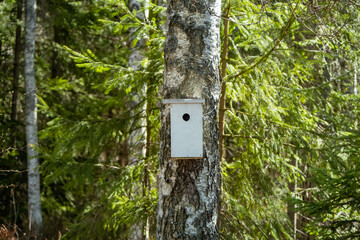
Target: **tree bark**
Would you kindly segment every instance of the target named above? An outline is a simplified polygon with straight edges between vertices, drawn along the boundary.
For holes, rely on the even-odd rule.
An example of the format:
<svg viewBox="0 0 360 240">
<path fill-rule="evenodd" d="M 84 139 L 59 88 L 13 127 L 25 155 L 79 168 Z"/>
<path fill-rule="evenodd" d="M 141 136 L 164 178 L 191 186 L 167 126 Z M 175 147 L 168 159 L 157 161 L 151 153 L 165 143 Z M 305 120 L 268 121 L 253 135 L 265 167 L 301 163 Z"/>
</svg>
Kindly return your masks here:
<svg viewBox="0 0 360 240">
<path fill-rule="evenodd" d="M 61 63 L 59 59 L 58 58 L 58 49 L 56 49 L 56 44 L 62 44 L 62 36 L 60 36 L 60 31 L 62 30 L 58 28 L 60 27 L 54 25 L 53 27 L 54 37 L 53 42 L 54 40 L 51 62 L 51 78 L 53 78 L 53 79 L 61 76 Z"/>
<path fill-rule="evenodd" d="M 296 207 L 296 205 L 292 203 L 288 203 L 287 213 L 291 223 L 292 229 L 293 240 L 296 240 L 297 238 L 297 214 L 295 209 Z M 288 183 L 288 187 L 290 192 L 292 193 L 292 197 L 296 196 L 297 194 L 297 180 L 295 176 L 294 182 Z M 298 161 L 294 156 L 292 159 L 291 165 L 295 167 L 297 170 L 298 166 Z"/>
<path fill-rule="evenodd" d="M 131 133 L 130 138 L 130 152 L 136 153 L 132 157 L 131 155 L 129 160 L 129 164 L 136 164 L 140 161 L 146 159 L 147 151 L 147 142 L 148 138 L 147 135 L 148 133 L 147 116 L 142 116 L 142 117 L 139 123 L 142 127 L 139 129 Z M 148 221 L 138 221 L 131 225 L 129 231 L 129 239 L 136 240 L 144 240 L 149 239 L 149 230 Z M 132 52 L 129 57 L 129 65 L 133 70 L 137 70 L 141 67 L 141 62 L 144 58 L 144 55 L 141 49 L 144 45 L 144 39 L 141 39 L 132 50 Z M 129 0 L 129 7 L 130 11 L 137 11 L 137 16 L 143 20 L 148 14 L 147 10 L 143 13 L 139 11 L 141 9 L 141 5 L 139 1 L 135 0 Z M 147 91 L 146 89 L 146 85 L 144 85 L 140 92 L 136 97 L 136 103 L 138 104 L 145 95 Z M 142 194 L 145 195 L 146 193 L 145 189 L 147 174 L 147 167 L 145 167 L 144 172 L 143 186 L 137 188 L 143 190 Z M 147 112 L 147 99 L 141 109 L 144 114 L 148 113 Z M 135 191 L 134 195 L 137 196 L 142 193 Z M 135 37 L 136 36 L 132 36 L 130 44 Z M 130 31 L 134 32 L 135 28 Z M 146 4 L 147 0 L 143 3 Z"/>
<path fill-rule="evenodd" d="M 41 237 L 42 221 L 40 191 L 40 179 L 38 167 L 39 167 L 38 158 L 36 148 L 38 144 L 37 123 L 37 110 L 36 87 L 34 63 L 35 43 L 36 19 L 36 0 L 27 0 L 25 10 L 26 19 L 25 24 L 25 35 L 24 64 L 25 62 L 24 71 L 26 94 L 26 103 L 25 107 L 27 152 L 28 176 L 28 205 L 29 229 L 31 238 L 40 239 Z"/>
<path fill-rule="evenodd" d="M 220 156 L 220 161 L 222 161 L 225 156 L 224 134 L 225 119 L 226 99 L 226 82 L 222 82 L 221 87 L 221 92 L 219 108 L 219 130 L 220 134 L 219 138 Z M 224 16 L 224 38 L 222 50 L 221 63 L 221 75 L 222 79 L 224 79 L 226 75 L 227 64 L 228 48 L 228 41 L 229 35 L 228 37 L 229 27 L 229 21 L 230 3 L 229 1 L 227 8 L 226 14 Z"/>
<path fill-rule="evenodd" d="M 358 85 L 357 76 L 357 58 L 355 58 L 354 65 L 354 77 L 353 86 L 354 90 L 353 91 L 354 95 L 357 95 L 358 93 L 357 89 Z"/>
<path fill-rule="evenodd" d="M 11 120 L 16 122 L 17 118 L 18 95 L 19 90 L 18 89 L 20 62 L 21 42 L 21 25 L 18 24 L 16 28 L 15 44 L 14 51 L 14 59 L 13 80 L 13 89 L 11 115 Z M 17 3 L 17 20 L 21 22 L 22 16 L 22 6 L 23 2 L 22 0 L 18 0 Z"/>
<path fill-rule="evenodd" d="M 169 0 L 167 11 L 168 32 L 166 37 L 165 54 L 165 64 L 164 81 L 162 93 L 164 99 L 206 99 L 203 108 L 203 147 L 204 155 L 203 159 L 171 159 L 170 147 L 170 109 L 169 105 L 163 105 L 161 111 L 161 128 L 159 162 L 159 197 L 157 217 L 157 239 L 200 239 L 204 240 L 208 239 L 215 240 L 219 238 L 217 226 L 220 179 L 219 151 L 218 107 L 221 87 L 219 70 L 220 48 L 219 34 L 220 22 L 221 6 L 221 0 L 185 0 L 179 1 Z"/>
</svg>

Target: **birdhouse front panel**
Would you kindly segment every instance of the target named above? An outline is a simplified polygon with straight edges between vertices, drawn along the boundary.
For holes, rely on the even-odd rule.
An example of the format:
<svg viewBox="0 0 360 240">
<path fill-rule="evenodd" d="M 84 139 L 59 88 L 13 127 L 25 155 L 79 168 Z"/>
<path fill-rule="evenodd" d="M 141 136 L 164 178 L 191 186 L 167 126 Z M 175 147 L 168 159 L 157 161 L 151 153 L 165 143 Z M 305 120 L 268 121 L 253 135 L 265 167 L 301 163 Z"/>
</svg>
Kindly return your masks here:
<svg viewBox="0 0 360 240">
<path fill-rule="evenodd" d="M 171 103 L 170 107 L 171 135 L 171 158 L 190 158 L 194 159 L 199 158 L 203 158 L 203 109 L 202 105 L 203 101 L 196 100 L 192 101 L 187 100 L 183 102 L 178 100 L 176 103 Z"/>
</svg>

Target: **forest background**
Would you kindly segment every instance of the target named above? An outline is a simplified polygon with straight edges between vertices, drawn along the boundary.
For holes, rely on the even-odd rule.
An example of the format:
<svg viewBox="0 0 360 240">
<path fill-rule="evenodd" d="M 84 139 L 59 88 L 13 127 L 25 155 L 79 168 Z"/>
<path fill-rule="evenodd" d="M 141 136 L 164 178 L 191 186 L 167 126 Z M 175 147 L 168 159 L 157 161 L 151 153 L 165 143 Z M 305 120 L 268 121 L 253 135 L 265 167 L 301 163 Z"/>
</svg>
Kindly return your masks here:
<svg viewBox="0 0 360 240">
<path fill-rule="evenodd" d="M 219 122 L 225 128 L 220 140 L 224 142 L 221 165 L 223 178 L 220 217 L 218 224 L 221 239 L 358 239 L 360 235 L 360 135 L 358 123 L 360 106 L 357 77 L 359 40 L 360 4 L 355 0 L 332 1 L 328 0 L 231 0 L 222 2 L 221 34 L 223 93 L 225 115 Z M 109 0 L 100 1 L 38 0 L 35 63 L 37 84 L 39 139 L 37 149 L 40 161 L 43 236 L 50 239 L 131 239 L 133 226 L 140 226 L 144 238 L 154 239 L 156 230 L 157 183 L 161 97 L 158 91 L 161 87 L 164 69 L 163 49 L 165 41 L 166 3 L 155 0 L 142 2 L 133 11 L 129 2 Z M 27 171 L 25 125 L 25 86 L 23 74 L 24 22 L 24 0 L 2 0 L 0 4 L 0 218 L 0 238 L 13 235 L 22 240 L 28 236 Z M 135 64 L 129 60 L 134 51 L 140 52 L 139 61 Z"/>
</svg>

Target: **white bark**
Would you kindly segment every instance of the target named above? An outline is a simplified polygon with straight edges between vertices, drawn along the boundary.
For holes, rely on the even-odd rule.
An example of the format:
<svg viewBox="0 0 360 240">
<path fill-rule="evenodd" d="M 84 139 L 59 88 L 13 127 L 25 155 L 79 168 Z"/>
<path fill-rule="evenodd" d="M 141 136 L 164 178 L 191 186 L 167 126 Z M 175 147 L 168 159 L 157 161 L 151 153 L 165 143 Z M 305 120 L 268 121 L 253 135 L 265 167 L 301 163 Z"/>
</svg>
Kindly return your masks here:
<svg viewBox="0 0 360 240">
<path fill-rule="evenodd" d="M 35 45 L 36 15 L 36 0 L 27 0 L 25 10 L 26 17 L 25 26 L 25 38 L 24 61 L 25 64 L 24 69 L 24 75 L 26 87 L 26 104 L 25 108 L 26 120 L 26 129 L 28 176 L 28 206 L 29 228 L 31 236 L 39 239 L 40 237 L 42 225 L 41 204 L 40 193 L 40 185 L 39 166 L 36 147 L 38 145 L 37 112 L 36 87 L 34 61 Z"/>
<path fill-rule="evenodd" d="M 130 141 L 129 143 L 130 149 L 129 165 L 135 164 L 141 159 L 145 157 L 145 149 L 146 141 L 145 143 L 146 136 L 145 117 L 144 115 L 146 111 L 146 102 L 142 107 L 142 112 L 144 113 L 140 121 L 140 124 L 142 127 L 135 131 L 130 135 Z M 144 55 L 140 48 L 144 46 L 143 41 L 139 41 L 137 45 L 132 50 L 132 52 L 129 57 L 129 66 L 134 70 L 138 70 L 144 57 Z M 130 10 L 133 11 L 135 10 L 138 11 L 140 10 L 140 3 L 135 0 L 130 0 L 129 5 Z M 144 96 L 146 92 L 146 85 L 144 85 L 140 93 L 135 96 L 135 104 L 138 104 Z M 138 16 L 143 17 L 144 15 L 138 12 Z M 136 30 L 131 29 L 132 32 Z M 130 42 L 133 40 L 132 38 Z"/>
<path fill-rule="evenodd" d="M 221 0 L 185 0 L 181 1 L 169 0 L 167 14 L 168 30 L 165 51 L 165 68 L 163 90 L 163 99 L 205 99 L 203 115 L 203 135 L 204 159 L 170 159 L 170 125 L 169 106 L 162 106 L 161 117 L 161 129 L 159 163 L 159 197 L 157 219 L 157 239 L 188 239 L 217 240 L 219 236 L 216 225 L 218 216 L 218 208 L 220 180 L 219 147 L 218 139 L 219 135 L 218 124 L 218 106 L 220 94 L 220 75 L 219 70 L 220 48 L 219 32 L 220 20 L 217 16 L 221 16 Z"/>
<path fill-rule="evenodd" d="M 355 58 L 354 71 L 354 81 L 353 83 L 354 87 L 353 85 L 354 89 L 354 93 L 356 96 L 358 92 L 357 89 L 358 85 L 357 80 L 357 66 L 358 66 L 357 62 L 357 58 Z"/>
<path fill-rule="evenodd" d="M 137 164 L 139 161 L 144 159 L 146 154 L 146 115 L 146 101 L 141 108 L 142 113 L 142 117 L 139 123 L 141 127 L 130 134 L 129 145 L 129 151 L 130 149 L 129 158 L 129 164 L 132 165 Z M 134 240 L 145 240 L 149 239 L 149 231 L 148 222 L 146 221 L 144 227 L 144 222 L 139 221 L 130 226 L 129 235 L 129 239 Z M 143 39 L 141 39 L 135 47 L 129 57 L 129 65 L 133 70 L 137 70 L 140 68 L 144 55 L 140 48 L 144 46 Z M 142 8 L 140 4 L 137 0 L 129 0 L 129 7 L 131 11 L 137 11 L 137 17 L 143 18 L 148 16 L 148 10 L 144 14 L 138 11 Z M 137 105 L 145 95 L 146 91 L 146 85 L 144 85 L 140 93 L 136 97 L 135 101 Z M 134 190 L 135 197 L 143 193 L 141 191 L 143 188 L 140 186 L 136 186 Z M 134 28 L 130 31 L 134 32 Z"/>
<path fill-rule="evenodd" d="M 358 89 L 357 73 L 357 69 L 358 65 L 357 61 L 357 57 L 355 57 L 354 70 L 354 78 L 353 85 L 354 91 L 354 95 L 357 95 L 358 94 L 358 90 L 357 87 Z M 354 124 L 356 129 L 357 129 L 358 125 L 358 119 L 357 121 L 356 119 Z"/>
</svg>

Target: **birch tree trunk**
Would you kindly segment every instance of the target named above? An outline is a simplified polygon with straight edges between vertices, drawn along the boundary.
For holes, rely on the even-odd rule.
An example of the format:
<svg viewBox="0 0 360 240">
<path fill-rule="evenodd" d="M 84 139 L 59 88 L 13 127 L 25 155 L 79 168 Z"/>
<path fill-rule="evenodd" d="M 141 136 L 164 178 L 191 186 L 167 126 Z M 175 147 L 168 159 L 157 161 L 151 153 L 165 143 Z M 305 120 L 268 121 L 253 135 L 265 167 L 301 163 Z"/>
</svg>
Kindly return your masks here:
<svg viewBox="0 0 360 240">
<path fill-rule="evenodd" d="M 296 207 L 296 205 L 292 203 L 288 203 L 287 210 L 288 217 L 289 217 L 292 228 L 292 232 L 293 240 L 297 240 L 297 232 L 298 226 L 297 217 L 297 213 L 295 209 Z M 295 176 L 294 182 L 288 183 L 288 187 L 291 194 L 292 194 L 291 197 L 297 197 L 297 180 Z M 298 161 L 294 156 L 292 159 L 291 165 L 295 168 L 297 169 L 298 167 Z M 299 154 L 297 153 L 296 153 L 297 155 Z"/>
<path fill-rule="evenodd" d="M 38 161 L 37 152 L 35 148 L 38 143 L 37 126 L 37 111 L 36 88 L 34 64 L 35 42 L 36 20 L 36 0 L 27 0 L 25 8 L 26 21 L 25 22 L 25 38 L 24 73 L 26 89 L 26 103 L 25 107 L 26 129 L 28 176 L 28 212 L 30 237 L 37 239 L 41 238 L 42 221 L 40 193 L 40 178 L 38 168 Z"/>
<path fill-rule="evenodd" d="M 355 58 L 354 65 L 354 78 L 353 85 L 354 91 L 353 91 L 355 96 L 356 95 L 358 94 L 357 88 L 358 86 L 357 77 L 357 65 L 358 67 L 357 62 L 357 58 Z"/>
<path fill-rule="evenodd" d="M 130 150 L 129 164 L 134 165 L 145 158 L 147 154 L 146 148 L 147 144 L 147 132 L 148 126 L 146 122 L 147 117 L 143 115 L 139 123 L 142 127 L 140 129 L 136 130 L 130 134 L 129 150 Z M 143 222 L 139 221 L 131 225 L 129 231 L 129 239 L 134 240 L 145 240 L 149 239 L 149 225 L 148 221 Z M 132 50 L 132 52 L 129 57 L 129 65 L 133 70 L 137 70 L 141 67 L 141 63 L 144 58 L 144 54 L 142 51 L 145 41 L 144 39 L 140 39 L 140 40 Z M 143 13 L 140 11 L 141 5 L 139 1 L 135 0 L 129 0 L 129 7 L 132 12 L 136 10 L 138 18 L 143 19 L 148 17 L 148 9 Z M 140 93 L 136 97 L 136 104 L 138 104 L 145 95 L 146 91 L 146 85 L 144 85 Z M 134 195 L 138 196 L 145 193 L 141 193 L 144 187 L 142 186 L 137 186 L 134 190 Z M 147 113 L 147 103 L 145 100 L 145 104 L 142 107 L 142 113 L 145 114 Z M 135 37 L 134 35 L 131 39 L 130 44 Z M 146 6 L 147 0 L 142 3 Z M 130 31 L 135 32 L 135 29 L 131 29 Z"/>
<path fill-rule="evenodd" d="M 199 239 L 204 240 L 208 239 L 215 240 L 219 238 L 217 226 L 220 178 L 219 150 L 218 108 L 221 86 L 219 69 L 220 49 L 219 31 L 221 8 L 221 0 L 186 0 L 180 1 L 168 0 L 167 17 L 168 29 L 165 48 L 165 69 L 162 93 L 164 99 L 206 99 L 203 108 L 203 141 L 204 155 L 203 159 L 171 159 L 170 144 L 170 109 L 168 105 L 163 105 L 161 111 L 161 128 L 159 162 L 159 197 L 157 219 L 157 239 Z"/>
</svg>

